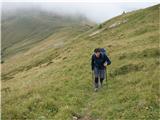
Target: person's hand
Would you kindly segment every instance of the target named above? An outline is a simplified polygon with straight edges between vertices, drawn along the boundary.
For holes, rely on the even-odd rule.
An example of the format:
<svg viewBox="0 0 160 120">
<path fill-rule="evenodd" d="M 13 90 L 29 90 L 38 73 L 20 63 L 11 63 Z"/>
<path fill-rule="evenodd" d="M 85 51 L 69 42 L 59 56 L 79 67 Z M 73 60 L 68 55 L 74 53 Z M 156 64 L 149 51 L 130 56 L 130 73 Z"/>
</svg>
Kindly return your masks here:
<svg viewBox="0 0 160 120">
<path fill-rule="evenodd" d="M 104 64 L 105 68 L 107 66 L 107 62 L 105 62 Z"/>
</svg>

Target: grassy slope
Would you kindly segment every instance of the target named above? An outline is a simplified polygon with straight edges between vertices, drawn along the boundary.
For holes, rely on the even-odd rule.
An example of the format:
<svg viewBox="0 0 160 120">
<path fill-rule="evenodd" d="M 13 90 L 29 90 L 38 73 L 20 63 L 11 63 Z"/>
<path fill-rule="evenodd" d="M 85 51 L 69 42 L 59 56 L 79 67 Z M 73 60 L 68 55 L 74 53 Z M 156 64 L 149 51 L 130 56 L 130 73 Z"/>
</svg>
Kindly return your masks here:
<svg viewBox="0 0 160 120">
<path fill-rule="evenodd" d="M 158 58 L 160 54 L 159 51 L 159 16 L 159 5 L 147 9 L 136 11 L 119 16 L 108 21 L 103 24 L 100 30 L 98 26 L 83 34 L 72 38 L 70 35 L 67 43 L 62 47 L 49 47 L 54 38 L 55 43 L 59 43 L 60 38 L 66 39 L 65 37 L 61 37 L 57 35 L 50 36 L 44 43 L 38 45 L 24 54 L 20 54 L 9 59 L 2 67 L 2 71 L 5 76 L 2 80 L 2 119 L 17 118 L 22 119 L 26 118 L 35 119 L 45 119 L 68 120 L 72 119 L 73 116 L 76 116 L 83 120 L 106 119 L 136 119 L 158 119 L 159 107 L 159 91 L 158 93 L 159 84 L 158 80 L 160 76 L 159 73 L 159 63 Z M 112 65 L 108 67 L 109 78 L 107 87 L 106 84 L 98 93 L 93 92 L 92 86 L 90 66 L 90 57 L 95 47 L 103 47 L 107 48 L 108 53 L 112 61 Z M 124 20 L 125 19 L 129 20 L 127 22 L 111 29 L 106 29 L 115 22 Z M 98 30 L 102 31 L 101 32 L 91 37 L 89 35 Z M 43 47 L 44 48 L 43 52 L 39 49 Z"/>
<path fill-rule="evenodd" d="M 29 49 L 35 46 L 41 41 L 42 41 L 54 33 L 59 32 L 59 30 L 63 29 L 67 27 L 72 27 L 80 25 L 82 26 L 85 23 L 89 23 L 89 21 L 84 17 L 78 16 L 76 16 L 58 15 L 54 13 L 51 13 L 40 10 L 32 9 L 30 10 L 20 10 L 16 12 L 11 13 L 7 12 L 3 12 L 2 17 L 2 57 L 4 58 L 12 56 L 18 53 L 22 53 L 24 50 L 24 52 Z M 79 20 L 80 17 L 84 22 L 84 23 Z M 79 29 L 74 29 L 77 30 Z"/>
</svg>

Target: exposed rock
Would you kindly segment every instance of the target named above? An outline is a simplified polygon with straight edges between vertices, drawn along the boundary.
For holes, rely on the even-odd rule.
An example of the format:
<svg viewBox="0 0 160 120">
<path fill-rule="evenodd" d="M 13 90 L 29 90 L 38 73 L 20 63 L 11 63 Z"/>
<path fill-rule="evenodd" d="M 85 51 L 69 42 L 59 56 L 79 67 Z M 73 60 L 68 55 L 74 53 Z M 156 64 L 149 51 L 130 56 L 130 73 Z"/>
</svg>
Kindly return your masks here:
<svg viewBox="0 0 160 120">
<path fill-rule="evenodd" d="M 114 28 L 118 26 L 119 24 L 120 26 L 120 22 L 116 23 L 113 23 L 113 24 L 108 27 L 110 28 Z"/>
<path fill-rule="evenodd" d="M 116 22 L 109 26 L 109 28 L 114 28 L 118 26 L 127 22 L 129 20 L 121 20 L 123 21 Z"/>
<path fill-rule="evenodd" d="M 95 31 L 88 36 L 91 37 L 97 34 L 98 34 L 103 31 L 109 29 L 114 28 L 120 25 L 128 22 L 128 20 L 126 18 L 125 20 L 119 21 L 112 24 L 108 27 L 105 27 L 99 30 Z"/>
<path fill-rule="evenodd" d="M 74 116 L 73 115 L 73 120 L 78 120 L 78 117 Z"/>
<path fill-rule="evenodd" d="M 94 32 L 89 35 L 90 37 L 99 33 L 100 33 L 100 30 L 98 30 Z"/>
</svg>

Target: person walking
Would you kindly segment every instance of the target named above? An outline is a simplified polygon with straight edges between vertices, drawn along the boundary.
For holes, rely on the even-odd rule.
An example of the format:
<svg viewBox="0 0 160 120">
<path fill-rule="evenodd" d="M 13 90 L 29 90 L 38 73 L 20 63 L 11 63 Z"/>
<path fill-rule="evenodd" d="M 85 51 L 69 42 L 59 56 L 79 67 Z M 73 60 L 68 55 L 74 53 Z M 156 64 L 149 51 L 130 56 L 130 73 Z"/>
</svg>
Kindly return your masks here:
<svg viewBox="0 0 160 120">
<path fill-rule="evenodd" d="M 103 82 L 104 78 L 105 80 L 106 66 L 111 64 L 111 62 L 107 55 L 103 53 L 104 48 L 96 48 L 94 51 L 94 53 L 91 58 L 91 66 L 92 72 L 94 75 L 94 82 L 95 92 L 97 91 L 100 86 L 101 86 L 102 86 Z M 100 85 L 99 87 L 99 83 L 98 85 L 99 81 L 100 79 Z"/>
</svg>

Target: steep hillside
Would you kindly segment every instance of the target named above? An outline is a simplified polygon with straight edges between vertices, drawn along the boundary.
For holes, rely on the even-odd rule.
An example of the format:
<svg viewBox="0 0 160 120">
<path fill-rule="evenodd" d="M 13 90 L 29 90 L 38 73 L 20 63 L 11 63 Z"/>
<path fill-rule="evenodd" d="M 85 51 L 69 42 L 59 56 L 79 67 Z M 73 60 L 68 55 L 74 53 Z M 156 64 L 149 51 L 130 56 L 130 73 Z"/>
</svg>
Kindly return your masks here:
<svg viewBox="0 0 160 120">
<path fill-rule="evenodd" d="M 87 31 L 77 35 L 72 35 L 68 32 L 53 34 L 43 41 L 38 44 L 34 47 L 23 54 L 18 54 L 8 59 L 2 66 L 2 119 L 34 119 L 43 120 L 47 119 L 64 120 L 70 120 L 74 119 L 85 120 L 118 120 L 136 120 L 140 119 L 151 120 L 155 120 L 159 119 L 159 77 L 160 79 L 159 68 L 160 63 L 159 60 L 160 53 L 159 48 L 159 10 L 160 4 L 152 7 L 131 12 L 116 17 L 92 28 Z M 112 61 L 112 65 L 108 67 L 108 82 L 97 93 L 93 92 L 92 78 L 91 74 L 90 59 L 95 47 L 106 47 L 108 55 Z M 59 40 L 66 41 L 68 42 L 59 42 Z"/>
<path fill-rule="evenodd" d="M 41 10 L 36 9 L 24 10 L 20 10 L 13 12 L 9 12 L 2 9 L 5 12 L 2 12 L 2 57 L 12 56 L 13 55 L 17 53 L 25 51 L 34 46 L 41 41 L 42 41 L 54 33 L 59 32 L 60 32 L 61 29 L 69 27 L 69 28 L 74 27 L 81 27 L 78 29 L 74 29 L 75 31 L 74 30 L 75 33 L 87 29 L 88 26 L 85 27 L 85 25 L 92 25 L 92 23 L 84 17 L 79 15 L 75 16 L 67 15 L 61 15 L 54 13 L 48 12 Z"/>
</svg>

